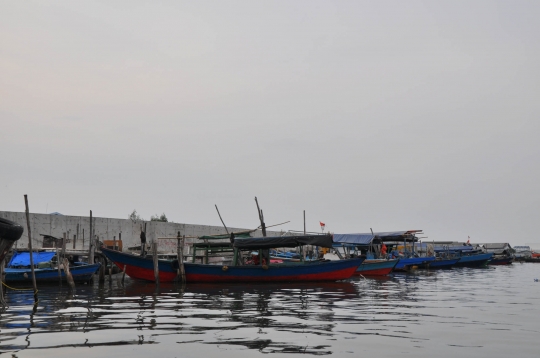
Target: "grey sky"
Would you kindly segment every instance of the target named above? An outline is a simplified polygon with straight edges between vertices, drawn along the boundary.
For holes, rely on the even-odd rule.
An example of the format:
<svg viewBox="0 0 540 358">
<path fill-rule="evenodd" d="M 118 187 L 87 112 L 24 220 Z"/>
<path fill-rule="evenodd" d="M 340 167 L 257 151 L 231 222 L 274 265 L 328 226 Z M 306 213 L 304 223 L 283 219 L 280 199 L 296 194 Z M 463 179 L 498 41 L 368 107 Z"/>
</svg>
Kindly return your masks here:
<svg viewBox="0 0 540 358">
<path fill-rule="evenodd" d="M 87 215 L 91 208 L 95 216 L 125 218 L 134 208 L 145 218 L 164 212 L 174 222 L 221 225 L 213 204 L 218 206 L 227 225 L 253 228 L 259 224 L 253 197 L 257 195 L 268 225 L 291 220 L 283 229 L 302 229 L 302 210 L 306 210 L 308 230 L 319 231 L 319 219 L 327 224 L 327 230 L 343 233 L 423 228 L 430 240 L 509 241 L 513 243 L 540 243 L 535 226 L 539 211 L 539 165 L 540 1 L 243 1 L 91 1 L 0 1 L 0 211 L 24 211 L 24 193 L 29 195 L 31 211 L 41 213 L 57 211 L 69 215 Z"/>
</svg>

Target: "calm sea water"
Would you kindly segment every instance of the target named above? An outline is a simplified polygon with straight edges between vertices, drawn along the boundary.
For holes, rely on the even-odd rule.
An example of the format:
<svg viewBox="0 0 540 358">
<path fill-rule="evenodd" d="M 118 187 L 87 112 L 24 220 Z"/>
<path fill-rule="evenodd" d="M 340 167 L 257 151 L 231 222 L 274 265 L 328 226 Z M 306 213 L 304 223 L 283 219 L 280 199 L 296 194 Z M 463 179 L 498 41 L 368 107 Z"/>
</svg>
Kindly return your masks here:
<svg viewBox="0 0 540 358">
<path fill-rule="evenodd" d="M 540 277 L 540 264 L 518 263 L 510 266 L 482 269 L 458 269 L 432 272 L 420 271 L 410 274 L 398 274 L 383 279 L 356 278 L 346 282 L 298 284 L 237 285 L 188 285 L 184 288 L 171 284 L 152 285 L 127 279 L 123 285 L 115 275 L 103 284 L 81 285 L 73 293 L 66 287 L 40 287 L 38 305 L 34 308 L 32 292 L 7 290 L 6 298 L 9 308 L 0 315 L 0 355 L 11 357 L 128 357 L 132 358 L 173 357 L 251 357 L 259 355 L 289 356 L 293 354 L 353 357 L 363 354 L 385 357 L 456 357 L 537 357 L 540 353 L 540 283 L 533 280 Z"/>
</svg>

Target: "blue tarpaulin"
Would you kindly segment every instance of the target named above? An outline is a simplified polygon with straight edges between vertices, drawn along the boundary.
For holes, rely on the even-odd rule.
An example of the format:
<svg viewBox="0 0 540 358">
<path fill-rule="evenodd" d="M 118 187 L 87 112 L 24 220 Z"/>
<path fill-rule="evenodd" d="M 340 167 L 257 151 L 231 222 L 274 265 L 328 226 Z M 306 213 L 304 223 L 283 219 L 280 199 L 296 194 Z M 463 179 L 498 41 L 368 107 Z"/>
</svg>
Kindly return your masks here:
<svg viewBox="0 0 540 358">
<path fill-rule="evenodd" d="M 30 266 L 30 256 L 29 252 L 22 252 L 18 253 L 16 252 L 13 256 L 8 265 L 8 267 Z M 42 262 L 49 262 L 55 256 L 55 252 L 33 252 L 33 260 L 34 266 Z"/>
</svg>

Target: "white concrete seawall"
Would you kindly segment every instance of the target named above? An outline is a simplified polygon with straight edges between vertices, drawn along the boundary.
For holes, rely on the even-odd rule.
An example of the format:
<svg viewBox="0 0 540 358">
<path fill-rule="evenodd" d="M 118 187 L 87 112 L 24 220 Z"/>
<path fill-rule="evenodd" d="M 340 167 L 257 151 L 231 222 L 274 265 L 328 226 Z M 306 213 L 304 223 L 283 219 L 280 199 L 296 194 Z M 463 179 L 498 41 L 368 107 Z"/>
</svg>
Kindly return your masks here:
<svg viewBox="0 0 540 358">
<path fill-rule="evenodd" d="M 129 219 L 122 219 L 93 217 L 94 232 L 99 241 L 112 240 L 121 238 L 123 251 L 127 251 L 128 247 L 140 245 L 140 234 L 146 223 L 146 240 L 147 244 L 157 240 L 159 251 L 165 253 L 176 253 L 176 239 L 166 240 L 157 238 L 175 238 L 179 232 L 187 237 L 207 235 L 226 234 L 225 229 L 221 226 L 198 225 L 181 223 L 174 223 L 151 221 L 133 221 Z M 83 250 L 89 248 L 90 217 L 42 214 L 36 214 L 30 213 L 30 220 L 33 249 L 43 248 L 43 235 L 50 235 L 61 239 L 66 232 L 68 237 L 66 248 L 71 249 Z M 28 234 L 26 216 L 25 212 L 14 212 L 0 211 L 0 217 L 16 222 L 24 228 L 24 232 L 21 238 L 15 243 L 14 248 L 28 248 Z M 191 253 L 190 244 L 198 239 L 186 239 L 185 254 Z M 229 232 L 236 231 L 251 230 L 244 228 L 234 228 L 228 227 Z M 278 236 L 281 232 L 273 231 L 268 231 L 268 236 Z M 257 230 L 252 236 L 262 236 L 261 230 Z"/>
</svg>

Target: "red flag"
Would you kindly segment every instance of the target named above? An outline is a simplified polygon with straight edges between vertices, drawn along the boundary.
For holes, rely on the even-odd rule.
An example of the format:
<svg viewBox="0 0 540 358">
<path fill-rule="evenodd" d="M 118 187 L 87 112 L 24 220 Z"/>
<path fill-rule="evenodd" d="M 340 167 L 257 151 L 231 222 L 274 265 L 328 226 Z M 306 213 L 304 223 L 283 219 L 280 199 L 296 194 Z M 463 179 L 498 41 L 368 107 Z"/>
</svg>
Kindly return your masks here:
<svg viewBox="0 0 540 358">
<path fill-rule="evenodd" d="M 324 228 L 325 224 L 326 223 L 320 222 L 320 226 Z"/>
</svg>

